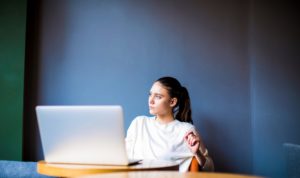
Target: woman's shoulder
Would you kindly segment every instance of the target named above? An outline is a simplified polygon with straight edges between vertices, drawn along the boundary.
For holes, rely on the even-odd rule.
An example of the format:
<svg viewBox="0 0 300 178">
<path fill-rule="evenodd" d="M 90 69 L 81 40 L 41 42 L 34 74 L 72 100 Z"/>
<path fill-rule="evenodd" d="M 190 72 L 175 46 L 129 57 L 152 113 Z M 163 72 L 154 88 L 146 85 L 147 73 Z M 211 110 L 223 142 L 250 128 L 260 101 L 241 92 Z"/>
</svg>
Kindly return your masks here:
<svg viewBox="0 0 300 178">
<path fill-rule="evenodd" d="M 176 122 L 176 127 L 180 128 L 181 130 L 188 131 L 196 128 L 195 127 L 193 124 L 187 122 L 183 122 L 178 120 L 176 120 L 177 124 Z"/>
<path fill-rule="evenodd" d="M 132 122 L 133 123 L 137 123 L 135 124 L 141 123 L 145 123 L 143 122 L 149 121 L 154 119 L 154 117 L 144 116 L 146 115 L 142 115 L 135 117 Z"/>
<path fill-rule="evenodd" d="M 141 115 L 137 116 L 133 119 L 136 120 L 143 120 L 148 119 L 152 119 L 155 117 L 152 117 L 144 115 Z"/>
</svg>

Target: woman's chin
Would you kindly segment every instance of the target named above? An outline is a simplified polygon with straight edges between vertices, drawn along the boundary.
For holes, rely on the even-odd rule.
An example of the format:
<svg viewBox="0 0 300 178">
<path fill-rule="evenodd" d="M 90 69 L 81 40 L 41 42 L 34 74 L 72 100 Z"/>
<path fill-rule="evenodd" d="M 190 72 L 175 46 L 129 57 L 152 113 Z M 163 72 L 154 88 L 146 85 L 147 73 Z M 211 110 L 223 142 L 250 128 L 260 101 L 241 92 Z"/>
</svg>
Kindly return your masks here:
<svg viewBox="0 0 300 178">
<path fill-rule="evenodd" d="M 155 115 L 155 112 L 154 111 L 150 109 L 149 112 L 151 115 Z"/>
</svg>

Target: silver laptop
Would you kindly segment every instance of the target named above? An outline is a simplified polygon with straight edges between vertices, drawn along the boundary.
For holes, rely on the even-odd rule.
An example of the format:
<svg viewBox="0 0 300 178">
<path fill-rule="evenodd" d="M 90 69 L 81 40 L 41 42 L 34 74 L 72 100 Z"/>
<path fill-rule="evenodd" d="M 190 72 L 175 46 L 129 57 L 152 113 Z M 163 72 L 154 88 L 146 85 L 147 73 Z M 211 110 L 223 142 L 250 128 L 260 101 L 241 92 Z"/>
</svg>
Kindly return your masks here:
<svg viewBox="0 0 300 178">
<path fill-rule="evenodd" d="M 118 165 L 130 165 L 138 162 L 140 160 L 129 160 L 127 156 L 125 145 L 125 140 L 123 120 L 123 111 L 121 106 L 37 106 L 36 109 L 39 129 L 46 163 L 61 163 L 84 164 Z"/>
</svg>

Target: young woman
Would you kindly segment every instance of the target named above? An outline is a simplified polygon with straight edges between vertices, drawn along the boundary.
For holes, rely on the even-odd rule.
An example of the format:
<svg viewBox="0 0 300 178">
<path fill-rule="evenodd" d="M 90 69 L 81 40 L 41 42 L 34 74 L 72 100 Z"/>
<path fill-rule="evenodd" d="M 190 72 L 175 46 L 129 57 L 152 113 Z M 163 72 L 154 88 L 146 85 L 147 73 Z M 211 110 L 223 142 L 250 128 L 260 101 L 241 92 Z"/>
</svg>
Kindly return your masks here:
<svg viewBox="0 0 300 178">
<path fill-rule="evenodd" d="M 195 156 L 203 171 L 213 171 L 214 167 L 212 159 L 209 157 L 208 152 L 199 134 L 192 124 L 190 100 L 187 89 L 180 84 L 178 80 L 172 77 L 163 77 L 155 81 L 150 91 L 148 100 L 149 108 L 149 112 L 154 117 L 140 116 L 136 117 L 132 122 L 127 132 L 126 143 L 127 151 L 129 158 L 136 159 L 148 159 L 171 160 L 179 163 L 179 171 L 183 172 L 187 172 L 193 156 Z"/>
</svg>

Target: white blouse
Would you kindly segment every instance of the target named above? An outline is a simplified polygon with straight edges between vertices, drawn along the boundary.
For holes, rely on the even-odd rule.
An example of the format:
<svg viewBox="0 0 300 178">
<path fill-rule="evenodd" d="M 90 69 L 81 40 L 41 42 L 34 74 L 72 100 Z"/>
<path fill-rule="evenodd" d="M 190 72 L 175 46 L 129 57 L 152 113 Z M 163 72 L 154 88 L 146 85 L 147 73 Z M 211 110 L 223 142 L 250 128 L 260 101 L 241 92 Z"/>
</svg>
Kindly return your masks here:
<svg viewBox="0 0 300 178">
<path fill-rule="evenodd" d="M 193 155 L 184 139 L 184 135 L 191 130 L 195 130 L 195 127 L 191 124 L 186 122 L 182 122 L 175 120 L 167 124 L 162 124 L 156 121 L 155 117 L 139 116 L 132 121 L 130 126 L 127 131 L 126 142 L 127 154 L 130 159 L 146 159 L 169 160 L 174 161 L 178 163 L 180 172 L 184 172 L 188 171 L 189 166 L 191 162 Z"/>
</svg>

